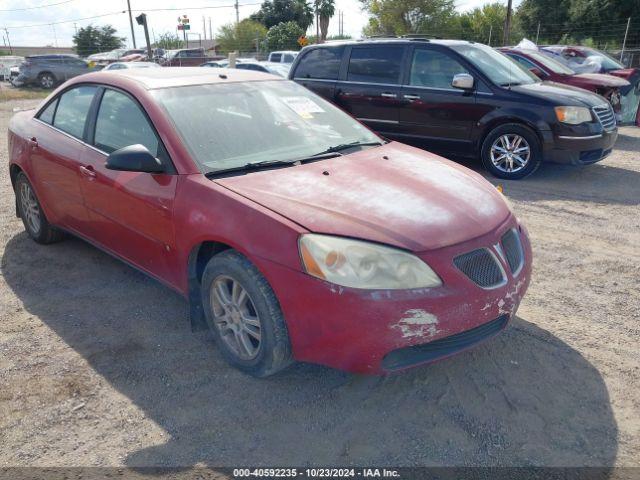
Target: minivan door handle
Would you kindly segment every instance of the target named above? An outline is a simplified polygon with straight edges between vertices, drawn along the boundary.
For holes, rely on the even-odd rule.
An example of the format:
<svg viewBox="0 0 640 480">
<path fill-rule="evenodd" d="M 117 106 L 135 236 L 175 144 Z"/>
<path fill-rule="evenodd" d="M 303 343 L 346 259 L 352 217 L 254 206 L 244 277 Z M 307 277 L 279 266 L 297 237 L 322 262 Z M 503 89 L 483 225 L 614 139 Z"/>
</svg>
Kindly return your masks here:
<svg viewBox="0 0 640 480">
<path fill-rule="evenodd" d="M 393 93 L 384 92 L 380 94 L 381 97 L 388 98 L 397 98 L 397 94 Z"/>
<path fill-rule="evenodd" d="M 412 101 L 415 100 L 420 100 L 420 96 L 418 95 L 408 94 L 403 95 L 403 98 Z"/>
</svg>

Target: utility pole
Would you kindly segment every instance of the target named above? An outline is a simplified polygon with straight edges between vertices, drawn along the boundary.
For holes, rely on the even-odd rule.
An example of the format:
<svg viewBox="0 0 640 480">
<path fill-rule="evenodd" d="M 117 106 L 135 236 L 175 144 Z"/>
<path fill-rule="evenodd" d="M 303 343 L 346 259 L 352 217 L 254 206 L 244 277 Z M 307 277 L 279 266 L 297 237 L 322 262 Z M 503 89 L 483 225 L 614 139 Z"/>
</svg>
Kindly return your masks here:
<svg viewBox="0 0 640 480">
<path fill-rule="evenodd" d="M 536 45 L 538 44 L 539 40 L 539 36 L 541 24 L 542 23 L 538 22 L 536 38 L 536 42 L 535 40 Z"/>
<path fill-rule="evenodd" d="M 132 37 L 133 48 L 135 49 L 137 48 L 136 43 L 134 28 L 133 21 L 132 13 L 130 4 L 130 0 L 127 0 L 128 12 L 129 16 L 131 33 Z"/>
<path fill-rule="evenodd" d="M 491 46 L 492 34 L 492 25 L 490 25 L 490 29 L 488 41 L 488 46 Z"/>
<path fill-rule="evenodd" d="M 54 38 L 54 43 L 56 48 L 58 48 L 57 35 L 56 36 L 55 24 L 51 24 L 53 32 Z"/>
<path fill-rule="evenodd" d="M 204 16 L 202 17 L 203 27 L 203 37 L 206 43 L 206 36 L 207 32 L 206 25 L 206 20 Z"/>
<path fill-rule="evenodd" d="M 209 32 L 210 38 L 213 42 L 214 39 L 212 27 L 212 22 L 211 17 L 208 18 L 209 24 Z"/>
<path fill-rule="evenodd" d="M 146 14 L 143 13 L 136 17 L 136 21 L 138 24 L 143 26 L 147 48 L 147 52 L 149 61 L 152 61 L 153 57 L 149 35 L 147 23 Z"/>
<path fill-rule="evenodd" d="M 235 5 L 234 5 L 236 13 L 236 25 L 239 24 L 239 7 L 238 0 L 235 0 Z"/>
<path fill-rule="evenodd" d="M 316 43 L 321 43 L 320 40 L 319 19 L 319 15 L 318 8 L 319 0 L 315 0 L 315 13 L 316 33 Z"/>
<path fill-rule="evenodd" d="M 622 62 L 625 49 L 628 35 L 629 29 L 630 27 L 631 17 L 629 17 L 627 23 L 626 30 L 623 42 L 620 58 L 621 63 Z"/>
<path fill-rule="evenodd" d="M 13 55 L 12 47 L 10 41 L 9 32 L 7 28 L 5 26 L 5 29 L 6 37 L 10 52 L 11 55 Z"/>
<path fill-rule="evenodd" d="M 510 30 L 511 26 L 512 8 L 512 0 L 508 0 L 507 11 L 505 22 L 504 31 L 503 45 L 508 46 L 510 42 Z"/>
<path fill-rule="evenodd" d="M 74 22 L 73 24 L 74 26 L 75 33 L 77 36 L 78 31 L 77 27 L 77 23 Z"/>
</svg>

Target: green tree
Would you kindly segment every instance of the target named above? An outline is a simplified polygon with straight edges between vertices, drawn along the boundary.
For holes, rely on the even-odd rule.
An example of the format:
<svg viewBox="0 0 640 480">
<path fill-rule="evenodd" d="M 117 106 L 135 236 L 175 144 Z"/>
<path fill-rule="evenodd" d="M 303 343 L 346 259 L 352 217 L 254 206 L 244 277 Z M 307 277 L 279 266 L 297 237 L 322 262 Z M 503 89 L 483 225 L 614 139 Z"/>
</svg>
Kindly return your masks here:
<svg viewBox="0 0 640 480">
<path fill-rule="evenodd" d="M 87 56 L 96 53 L 104 52 L 124 47 L 125 42 L 125 38 L 115 36 L 116 29 L 109 25 L 105 25 L 101 27 L 96 27 L 90 25 L 79 29 L 73 37 L 73 43 L 76 53 L 80 56 Z"/>
<path fill-rule="evenodd" d="M 335 13 L 335 4 L 334 0 L 315 0 L 315 8 L 316 14 L 319 20 L 319 25 L 321 41 L 322 42 L 326 41 L 330 19 Z"/>
<path fill-rule="evenodd" d="M 270 51 L 277 50 L 299 50 L 298 38 L 306 32 L 295 22 L 291 21 L 289 22 L 284 22 L 270 28 L 267 34 L 266 41 L 267 47 Z"/>
<path fill-rule="evenodd" d="M 311 6 L 304 0 L 265 0 L 262 4 L 260 10 L 249 17 L 255 21 L 262 23 L 268 29 L 281 23 L 292 21 L 297 23 L 305 32 L 313 22 L 314 16 Z"/>
<path fill-rule="evenodd" d="M 237 24 L 231 24 L 223 25 L 219 30 L 217 36 L 217 40 L 219 44 L 221 53 L 226 54 L 231 51 L 248 52 L 259 50 L 259 46 L 263 43 L 267 33 L 267 29 L 260 23 L 249 19 L 245 19 Z"/>
<path fill-rule="evenodd" d="M 178 49 L 183 47 L 184 41 L 176 34 L 170 32 L 166 32 L 159 35 L 155 45 L 156 48 L 161 48 L 167 50 Z"/>
<path fill-rule="evenodd" d="M 566 33 L 572 22 L 570 16 L 571 0 L 523 0 L 516 12 L 515 18 L 522 29 L 523 34 L 534 41 L 537 34 L 538 25 L 540 25 L 540 30 L 539 43 L 555 43 L 560 40 L 561 36 Z"/>
<path fill-rule="evenodd" d="M 506 5 L 499 2 L 494 2 L 460 14 L 455 21 L 456 26 L 452 30 L 453 35 L 450 36 L 462 39 L 474 41 L 495 46 L 502 44 L 503 38 L 504 24 L 506 16 Z M 511 30 L 511 39 L 523 37 L 516 22 L 513 22 Z"/>
<path fill-rule="evenodd" d="M 454 0 L 360 0 L 364 8 L 370 16 L 369 23 L 364 30 L 365 35 L 400 35 L 416 33 L 432 34 L 440 32 L 449 28 L 455 19 L 455 9 Z"/>
</svg>

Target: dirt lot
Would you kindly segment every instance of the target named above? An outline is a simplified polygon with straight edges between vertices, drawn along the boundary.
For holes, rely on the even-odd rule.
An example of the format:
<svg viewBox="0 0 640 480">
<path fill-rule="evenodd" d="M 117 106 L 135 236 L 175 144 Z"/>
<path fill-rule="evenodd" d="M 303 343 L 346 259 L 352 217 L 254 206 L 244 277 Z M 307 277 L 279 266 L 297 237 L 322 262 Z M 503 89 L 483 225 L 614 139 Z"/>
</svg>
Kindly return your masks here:
<svg viewBox="0 0 640 480">
<path fill-rule="evenodd" d="M 205 333 L 190 333 L 185 302 L 175 293 L 75 238 L 45 248 L 29 241 L 14 213 L 14 199 L 6 170 L 0 184 L 0 466 L 144 465 L 169 466 L 257 464 L 270 465 L 461 465 L 640 466 L 640 129 L 623 128 L 614 154 L 603 163 L 584 168 L 545 166 L 527 181 L 504 183 L 505 192 L 530 230 L 535 253 L 533 282 L 516 319 L 504 334 L 477 349 L 433 365 L 386 378 L 355 376 L 312 365 L 297 365 L 272 379 L 256 380 L 227 367 Z M 31 101 L 0 103 L 0 132 L 5 132 L 13 106 L 35 104 Z M 0 163 L 7 163 L 6 134 L 0 140 Z"/>
</svg>

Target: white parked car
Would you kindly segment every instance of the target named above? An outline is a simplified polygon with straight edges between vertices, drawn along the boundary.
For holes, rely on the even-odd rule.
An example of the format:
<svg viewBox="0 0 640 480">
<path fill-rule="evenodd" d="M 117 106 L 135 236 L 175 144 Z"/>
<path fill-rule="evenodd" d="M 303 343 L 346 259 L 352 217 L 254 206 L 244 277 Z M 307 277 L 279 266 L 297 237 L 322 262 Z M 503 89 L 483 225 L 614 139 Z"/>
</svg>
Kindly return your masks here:
<svg viewBox="0 0 640 480">
<path fill-rule="evenodd" d="M 295 51 L 275 51 L 270 53 L 268 58 L 268 62 L 292 64 L 299 52 Z"/>
<path fill-rule="evenodd" d="M 141 62 L 118 62 L 112 63 L 106 66 L 102 71 L 108 71 L 124 69 L 139 68 L 160 68 L 159 64 L 152 62 L 145 62 L 139 61 Z"/>
<path fill-rule="evenodd" d="M 11 74 L 11 69 L 16 68 L 24 61 L 24 57 L 18 56 L 0 56 L 0 81 L 9 81 Z"/>
</svg>

